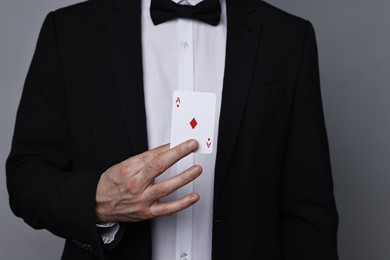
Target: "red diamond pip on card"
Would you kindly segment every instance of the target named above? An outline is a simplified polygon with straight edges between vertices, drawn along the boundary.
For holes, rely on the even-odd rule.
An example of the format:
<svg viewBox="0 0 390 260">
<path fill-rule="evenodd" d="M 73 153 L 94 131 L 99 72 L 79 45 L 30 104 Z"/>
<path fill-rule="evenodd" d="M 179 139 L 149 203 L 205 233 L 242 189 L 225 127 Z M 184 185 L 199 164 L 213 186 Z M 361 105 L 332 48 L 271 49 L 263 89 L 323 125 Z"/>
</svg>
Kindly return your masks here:
<svg viewBox="0 0 390 260">
<path fill-rule="evenodd" d="M 189 139 L 196 139 L 199 143 L 199 149 L 195 152 L 208 154 L 212 153 L 214 145 L 214 129 L 216 105 L 216 96 L 214 93 L 204 92 L 182 91 L 177 91 L 173 92 L 171 131 L 171 148 Z"/>
<path fill-rule="evenodd" d="M 191 126 L 194 130 L 197 125 L 197 122 L 195 118 L 193 118 L 190 123 Z"/>
</svg>

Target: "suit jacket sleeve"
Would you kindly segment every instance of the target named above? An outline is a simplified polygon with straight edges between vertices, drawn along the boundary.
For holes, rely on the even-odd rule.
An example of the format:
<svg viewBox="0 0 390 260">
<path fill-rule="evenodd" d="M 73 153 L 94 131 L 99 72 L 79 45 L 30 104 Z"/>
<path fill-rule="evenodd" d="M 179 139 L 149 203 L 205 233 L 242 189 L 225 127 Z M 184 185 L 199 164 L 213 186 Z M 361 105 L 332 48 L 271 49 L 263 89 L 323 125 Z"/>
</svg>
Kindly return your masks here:
<svg viewBox="0 0 390 260">
<path fill-rule="evenodd" d="M 101 251 L 100 239 L 95 226 L 95 192 L 101 174 L 93 170 L 75 171 L 72 164 L 70 135 L 67 118 L 67 102 L 64 77 L 62 73 L 55 27 L 55 13 L 50 13 L 46 18 L 40 33 L 35 53 L 26 80 L 20 104 L 18 110 L 11 151 L 6 164 L 7 184 L 11 208 L 16 215 L 23 218 L 33 228 L 40 229 L 44 228 L 61 237 L 71 240 L 84 249 L 97 252 Z"/>
<path fill-rule="evenodd" d="M 312 26 L 308 23 L 300 70 L 296 89 L 294 95 L 294 101 L 285 159 L 282 181 L 281 214 L 283 259 L 337 259 L 337 252 L 336 237 L 338 218 L 334 200 L 330 161 L 321 98 L 318 62 L 315 35 Z"/>
</svg>

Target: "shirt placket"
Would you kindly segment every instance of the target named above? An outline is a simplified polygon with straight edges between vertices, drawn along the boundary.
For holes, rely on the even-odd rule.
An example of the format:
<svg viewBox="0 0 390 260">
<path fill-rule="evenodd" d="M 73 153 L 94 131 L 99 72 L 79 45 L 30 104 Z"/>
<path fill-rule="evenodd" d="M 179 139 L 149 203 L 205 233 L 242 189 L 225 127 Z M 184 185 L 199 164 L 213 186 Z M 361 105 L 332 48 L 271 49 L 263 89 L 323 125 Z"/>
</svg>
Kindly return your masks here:
<svg viewBox="0 0 390 260">
<path fill-rule="evenodd" d="M 179 41 L 178 46 L 178 89 L 192 91 L 194 90 L 194 68 L 193 21 L 188 19 L 178 19 L 178 36 Z M 177 214 L 176 245 L 176 259 L 181 260 L 192 260 L 192 245 L 193 223 L 193 207 L 190 207 Z M 193 154 L 190 154 L 177 163 L 177 172 L 179 173 L 191 167 L 194 163 L 194 158 Z M 188 194 L 193 192 L 194 188 L 193 183 L 191 182 L 177 191 L 177 198 L 180 198 Z"/>
</svg>

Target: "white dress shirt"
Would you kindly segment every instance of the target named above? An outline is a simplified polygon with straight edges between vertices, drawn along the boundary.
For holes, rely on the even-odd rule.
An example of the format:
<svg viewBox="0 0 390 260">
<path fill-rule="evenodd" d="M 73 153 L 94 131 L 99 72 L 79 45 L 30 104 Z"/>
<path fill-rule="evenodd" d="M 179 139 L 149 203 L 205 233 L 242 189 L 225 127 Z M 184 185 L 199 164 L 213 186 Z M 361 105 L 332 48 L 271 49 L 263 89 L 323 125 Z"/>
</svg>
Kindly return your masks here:
<svg viewBox="0 0 390 260">
<path fill-rule="evenodd" d="M 157 26 L 153 25 L 149 14 L 150 0 L 143 0 L 142 7 L 142 38 L 145 104 L 146 111 L 149 149 L 170 142 L 171 105 L 173 90 L 189 90 L 203 92 L 214 92 L 217 96 L 217 105 L 214 141 L 217 141 L 223 79 L 225 63 L 226 39 L 226 10 L 225 1 L 221 2 L 222 7 L 221 20 L 218 26 L 212 26 L 195 20 L 181 19 L 166 22 Z M 152 222 L 152 260 L 211 260 L 214 172 L 216 156 L 216 148 L 212 154 L 191 154 L 169 169 L 156 180 L 160 181 L 176 174 L 197 163 L 203 167 L 203 174 L 192 183 L 164 199 L 171 200 L 193 191 L 200 194 L 200 200 L 192 207 L 172 216 L 156 218 Z M 175 0 L 176 3 L 195 5 L 202 1 L 196 0 L 189 0 L 185 3 Z"/>
<path fill-rule="evenodd" d="M 142 36 L 142 50 L 145 103 L 149 149 L 165 144 L 170 142 L 171 106 L 173 91 L 178 90 L 186 90 L 202 92 L 214 92 L 217 97 L 214 142 L 217 143 L 218 137 L 218 129 L 225 62 L 226 40 L 226 11 L 225 0 L 221 1 L 222 12 L 219 26 L 214 26 L 198 21 L 186 19 L 177 19 L 155 26 L 150 17 L 150 0 L 142 0 L 141 10 Z M 203 171 L 201 176 L 175 193 L 160 201 L 169 201 L 195 191 L 200 195 L 200 200 L 193 206 L 177 214 L 167 217 L 160 217 L 152 220 L 152 260 L 211 260 L 214 173 L 216 156 L 216 145 L 212 154 L 191 154 L 173 166 L 157 178 L 157 182 L 179 173 L 194 164 L 202 165 Z M 195 5 L 202 0 L 172 0 L 177 3 Z M 113 240 L 114 234 L 106 233 L 102 240 L 109 241 Z"/>
</svg>

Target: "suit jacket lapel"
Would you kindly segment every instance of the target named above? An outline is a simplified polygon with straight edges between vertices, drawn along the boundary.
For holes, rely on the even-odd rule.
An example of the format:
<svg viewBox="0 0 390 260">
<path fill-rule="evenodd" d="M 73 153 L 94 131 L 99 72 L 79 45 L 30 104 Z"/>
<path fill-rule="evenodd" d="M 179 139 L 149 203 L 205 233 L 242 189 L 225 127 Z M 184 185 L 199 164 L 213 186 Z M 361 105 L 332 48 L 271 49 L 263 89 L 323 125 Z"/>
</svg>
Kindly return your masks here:
<svg viewBox="0 0 390 260">
<path fill-rule="evenodd" d="M 241 119 L 244 113 L 250 88 L 252 81 L 252 77 L 262 28 L 261 24 L 254 24 L 255 18 L 254 6 L 252 0 L 227 0 L 227 43 L 225 69 L 220 120 L 219 125 L 219 132 L 216 167 L 214 195 L 216 199 L 229 166 L 235 145 L 240 126 Z"/>
<path fill-rule="evenodd" d="M 146 117 L 144 100 L 143 83 L 142 54 L 141 31 L 141 8 L 139 0 L 110 0 L 108 6 L 109 10 L 106 13 L 106 19 L 108 30 L 108 36 L 111 49 L 112 60 L 118 96 L 129 135 L 134 155 L 147 150 L 147 138 Z"/>
</svg>

